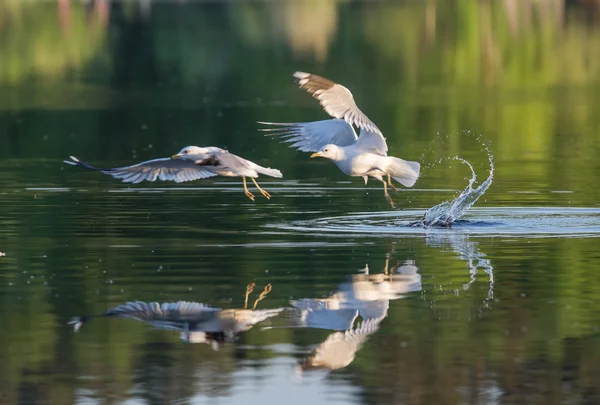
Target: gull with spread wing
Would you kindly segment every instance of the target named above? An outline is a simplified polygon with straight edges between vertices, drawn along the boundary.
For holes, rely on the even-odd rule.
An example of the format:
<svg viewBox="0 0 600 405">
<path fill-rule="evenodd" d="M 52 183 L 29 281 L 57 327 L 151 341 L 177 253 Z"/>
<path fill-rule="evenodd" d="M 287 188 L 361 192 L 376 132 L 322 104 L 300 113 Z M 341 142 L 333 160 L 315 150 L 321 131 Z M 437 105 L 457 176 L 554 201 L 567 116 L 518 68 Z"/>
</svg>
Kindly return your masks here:
<svg viewBox="0 0 600 405">
<path fill-rule="evenodd" d="M 269 136 L 279 136 L 292 147 L 305 152 L 314 152 L 310 158 L 322 157 L 333 161 L 341 171 L 350 176 L 363 177 L 366 185 L 369 176 L 383 182 L 385 197 L 393 208 L 394 204 L 387 190 L 388 185 L 396 191 L 391 181 L 391 177 L 406 187 L 413 187 L 419 176 L 420 164 L 387 155 L 388 147 L 381 131 L 357 106 L 351 93 L 347 88 L 328 79 L 309 73 L 295 72 L 294 77 L 298 79 L 300 88 L 305 89 L 317 99 L 326 112 L 334 118 L 327 120 L 311 122 L 290 123 L 258 122 L 273 127 L 261 129 Z M 360 128 L 360 134 L 358 137 L 353 126 Z"/>
<path fill-rule="evenodd" d="M 246 177 L 250 178 L 263 196 L 270 200 L 271 195 L 259 186 L 255 179 L 261 174 L 278 178 L 282 178 L 282 173 L 278 169 L 265 168 L 231 153 L 226 150 L 216 147 L 207 147 L 187 146 L 178 153 L 169 158 L 154 159 L 129 166 L 113 168 L 97 168 L 73 156 L 70 161 L 65 160 L 64 163 L 92 170 L 96 170 L 128 183 L 138 183 L 145 180 L 152 182 L 156 180 L 171 181 L 178 183 L 217 176 L 242 177 L 245 195 L 254 201 L 254 195 L 247 189 Z"/>
</svg>

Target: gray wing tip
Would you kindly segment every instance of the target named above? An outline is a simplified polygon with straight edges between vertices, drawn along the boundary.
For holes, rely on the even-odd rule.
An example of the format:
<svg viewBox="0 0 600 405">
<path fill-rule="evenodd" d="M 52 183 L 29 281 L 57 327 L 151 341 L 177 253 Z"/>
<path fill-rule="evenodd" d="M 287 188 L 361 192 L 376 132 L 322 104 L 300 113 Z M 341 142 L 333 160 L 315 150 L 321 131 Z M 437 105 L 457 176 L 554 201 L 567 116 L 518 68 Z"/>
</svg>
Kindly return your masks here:
<svg viewBox="0 0 600 405">
<path fill-rule="evenodd" d="M 63 160 L 63 162 L 71 165 L 75 165 L 75 166 L 79 164 L 81 160 L 74 156 L 70 156 L 68 157 L 72 160 Z"/>
</svg>

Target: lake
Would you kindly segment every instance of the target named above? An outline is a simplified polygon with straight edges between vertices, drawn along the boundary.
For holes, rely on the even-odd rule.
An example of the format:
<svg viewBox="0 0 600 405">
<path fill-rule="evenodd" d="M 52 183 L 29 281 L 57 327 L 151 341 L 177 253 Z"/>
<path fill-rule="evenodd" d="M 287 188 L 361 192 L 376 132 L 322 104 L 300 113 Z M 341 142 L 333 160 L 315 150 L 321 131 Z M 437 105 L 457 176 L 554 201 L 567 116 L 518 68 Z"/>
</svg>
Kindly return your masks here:
<svg viewBox="0 0 600 405">
<path fill-rule="evenodd" d="M 0 380 L 0 404 L 74 403 L 317 404 L 600 403 L 600 249 L 600 13 L 595 3 L 582 1 L 350 1 L 238 2 L 150 1 L 28 2 L 0 1 Z M 317 102 L 297 86 L 292 74 L 298 70 L 318 74 L 349 87 L 360 107 L 385 134 L 391 155 L 422 162 L 418 184 L 391 194 L 397 208 L 389 208 L 379 181 L 348 177 L 325 159 L 313 159 L 263 134 L 257 121 L 296 122 L 328 119 Z M 72 155 L 104 168 L 172 155 L 186 145 L 217 146 L 284 173 L 283 179 L 259 178 L 272 199 L 245 197 L 241 179 L 220 177 L 178 184 L 167 182 L 131 184 L 62 163 Z M 494 162 L 493 182 L 468 212 L 449 227 L 418 225 L 427 209 L 457 197 L 470 181 L 472 171 L 455 156 L 470 162 L 481 185 Z M 130 301 L 165 303 L 187 302 L 204 316 L 185 321 L 182 305 L 122 307 Z M 151 307 L 160 312 L 147 319 Z"/>
</svg>

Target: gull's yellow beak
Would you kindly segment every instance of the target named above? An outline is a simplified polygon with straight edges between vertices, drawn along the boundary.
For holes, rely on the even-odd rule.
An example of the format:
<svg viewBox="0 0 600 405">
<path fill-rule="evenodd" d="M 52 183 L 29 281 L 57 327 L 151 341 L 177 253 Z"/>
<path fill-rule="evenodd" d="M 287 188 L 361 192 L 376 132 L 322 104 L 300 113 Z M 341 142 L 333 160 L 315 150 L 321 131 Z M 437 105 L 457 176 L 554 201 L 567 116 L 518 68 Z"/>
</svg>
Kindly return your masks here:
<svg viewBox="0 0 600 405">
<path fill-rule="evenodd" d="M 310 158 L 321 157 L 323 156 L 321 152 L 318 152 L 311 154 Z"/>
<path fill-rule="evenodd" d="M 182 156 L 179 154 L 174 154 L 176 155 L 172 155 L 171 158 L 172 159 L 178 159 Z"/>
</svg>

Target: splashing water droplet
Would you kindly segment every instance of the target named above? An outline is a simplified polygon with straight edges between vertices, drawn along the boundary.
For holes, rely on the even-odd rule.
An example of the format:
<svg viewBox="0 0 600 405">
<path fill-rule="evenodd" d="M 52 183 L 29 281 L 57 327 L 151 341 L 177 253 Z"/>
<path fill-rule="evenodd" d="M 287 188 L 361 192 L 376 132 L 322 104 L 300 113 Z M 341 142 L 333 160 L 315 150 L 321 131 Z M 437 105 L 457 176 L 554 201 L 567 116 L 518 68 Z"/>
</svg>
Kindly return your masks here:
<svg viewBox="0 0 600 405">
<path fill-rule="evenodd" d="M 467 165 L 471 171 L 471 177 L 468 184 L 458 197 L 450 201 L 446 201 L 433 207 L 426 211 L 423 219 L 420 225 L 429 226 L 448 226 L 464 215 L 468 210 L 486 191 L 492 183 L 494 172 L 493 156 L 486 147 L 487 152 L 490 165 L 489 177 L 475 189 L 473 187 L 477 177 L 472 165 L 467 161 L 459 157 L 454 157 L 453 160 L 457 160 Z"/>
</svg>

